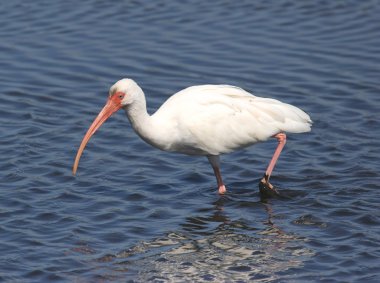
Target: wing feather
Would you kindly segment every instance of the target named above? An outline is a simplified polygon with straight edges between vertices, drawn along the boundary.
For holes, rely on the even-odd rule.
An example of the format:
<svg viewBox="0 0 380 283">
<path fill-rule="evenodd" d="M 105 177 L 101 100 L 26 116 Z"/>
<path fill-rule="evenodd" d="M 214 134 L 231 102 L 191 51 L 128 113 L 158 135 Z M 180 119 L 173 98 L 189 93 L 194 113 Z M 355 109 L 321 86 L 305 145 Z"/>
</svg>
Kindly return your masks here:
<svg viewBox="0 0 380 283">
<path fill-rule="evenodd" d="M 311 123 L 310 117 L 299 108 L 274 99 L 257 97 L 240 88 L 226 85 L 202 85 L 188 88 L 174 95 L 164 103 L 154 115 L 161 115 L 163 119 L 170 120 L 170 123 L 176 127 L 176 132 L 181 134 L 176 137 L 178 147 L 172 146 L 176 150 L 191 154 L 212 154 L 216 155 L 229 152 L 267 139 L 280 132 L 300 133 L 310 131 Z"/>
</svg>

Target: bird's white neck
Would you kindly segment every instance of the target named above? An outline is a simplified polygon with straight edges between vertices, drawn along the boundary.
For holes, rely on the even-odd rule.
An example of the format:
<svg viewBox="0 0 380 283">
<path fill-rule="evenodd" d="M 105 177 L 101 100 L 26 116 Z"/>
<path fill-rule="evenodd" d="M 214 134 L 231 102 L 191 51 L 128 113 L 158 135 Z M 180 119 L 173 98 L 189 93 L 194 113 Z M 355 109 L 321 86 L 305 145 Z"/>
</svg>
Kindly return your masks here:
<svg viewBox="0 0 380 283">
<path fill-rule="evenodd" d="M 146 101 L 143 92 L 133 102 L 133 103 L 125 107 L 125 111 L 128 118 L 135 132 L 146 142 L 157 148 L 164 150 L 166 145 L 165 137 L 167 136 L 164 132 L 165 130 L 159 125 L 157 125 L 157 121 L 147 112 Z"/>
<path fill-rule="evenodd" d="M 147 123 L 149 123 L 150 117 L 150 116 L 147 111 L 145 97 L 140 97 L 144 99 L 135 100 L 135 101 L 131 104 L 126 107 L 125 106 L 125 111 L 128 118 L 131 124 L 135 131 L 139 134 L 146 125 L 147 127 Z"/>
</svg>

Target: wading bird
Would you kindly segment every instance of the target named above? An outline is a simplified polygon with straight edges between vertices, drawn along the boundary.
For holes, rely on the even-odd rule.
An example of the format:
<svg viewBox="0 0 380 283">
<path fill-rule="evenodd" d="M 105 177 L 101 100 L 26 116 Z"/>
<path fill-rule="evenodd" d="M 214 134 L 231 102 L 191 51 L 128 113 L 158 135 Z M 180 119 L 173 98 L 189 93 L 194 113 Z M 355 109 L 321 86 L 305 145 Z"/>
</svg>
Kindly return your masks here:
<svg viewBox="0 0 380 283">
<path fill-rule="evenodd" d="M 78 150 L 73 167 L 73 174 L 76 174 L 80 158 L 85 147 L 91 137 L 97 130 L 113 113 L 123 108 L 135 132 L 146 142 L 155 147 L 165 151 L 171 151 L 191 155 L 206 156 L 212 166 L 218 186 L 218 193 L 223 194 L 227 191 L 221 175 L 219 155 L 227 153 L 273 138 L 277 139 L 278 145 L 264 175 L 259 184 L 260 190 L 264 193 L 277 193 L 276 189 L 269 183 L 269 179 L 278 158 L 286 142 L 286 132 L 295 133 L 310 132 L 312 122 L 309 116 L 297 107 L 279 101 L 274 99 L 257 97 L 238 87 L 227 85 L 202 85 L 189 87 L 173 95 L 152 115 L 148 115 L 144 91 L 131 79 L 122 79 L 115 83 L 110 89 L 107 103 L 95 119 L 85 135 Z"/>
</svg>

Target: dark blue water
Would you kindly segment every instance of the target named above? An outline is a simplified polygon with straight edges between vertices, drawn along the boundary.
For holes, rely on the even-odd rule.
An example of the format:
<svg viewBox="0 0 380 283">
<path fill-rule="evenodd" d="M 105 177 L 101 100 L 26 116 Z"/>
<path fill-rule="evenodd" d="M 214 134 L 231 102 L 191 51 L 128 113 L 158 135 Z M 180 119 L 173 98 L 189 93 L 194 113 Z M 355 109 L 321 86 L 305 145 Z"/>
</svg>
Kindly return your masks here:
<svg viewBox="0 0 380 283">
<path fill-rule="evenodd" d="M 166 282 L 380 282 L 380 172 L 379 154 L 380 124 L 380 1 L 372 1 L 184 1 L 34 1 L 13 0 L 0 3 L 0 178 L 0 281 L 7 282 L 145 282 L 149 281 Z M 229 192 L 225 197 L 218 196 L 212 171 L 206 159 L 161 152 L 145 144 L 135 135 L 123 113 L 115 114 L 91 140 L 82 158 L 77 177 L 72 176 L 71 169 L 76 151 L 86 130 L 105 102 L 109 87 L 121 77 L 131 77 L 141 85 L 147 96 L 149 111 L 153 112 L 170 95 L 192 84 L 221 83 L 240 86 L 260 96 L 272 97 L 298 106 L 310 114 L 314 122 L 312 133 L 291 135 L 272 177 L 272 182 L 282 192 L 283 198 L 262 200 L 258 192 L 258 183 L 276 146 L 275 140 L 222 157 L 223 173 Z"/>
</svg>

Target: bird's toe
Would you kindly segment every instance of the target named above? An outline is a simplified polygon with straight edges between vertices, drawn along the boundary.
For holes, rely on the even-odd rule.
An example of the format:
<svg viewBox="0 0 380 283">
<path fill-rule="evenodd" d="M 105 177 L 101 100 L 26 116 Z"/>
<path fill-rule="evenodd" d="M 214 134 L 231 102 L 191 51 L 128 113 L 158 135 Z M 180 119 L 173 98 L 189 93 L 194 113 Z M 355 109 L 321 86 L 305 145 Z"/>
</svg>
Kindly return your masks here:
<svg viewBox="0 0 380 283">
<path fill-rule="evenodd" d="M 219 186 L 218 191 L 220 195 L 221 195 L 225 194 L 227 190 L 226 189 L 225 185 L 221 185 L 223 186 Z"/>
<path fill-rule="evenodd" d="M 280 195 L 279 193 L 273 185 L 269 183 L 269 181 L 264 177 L 263 177 L 260 182 L 259 185 L 259 190 L 263 197 L 277 197 Z"/>
</svg>

